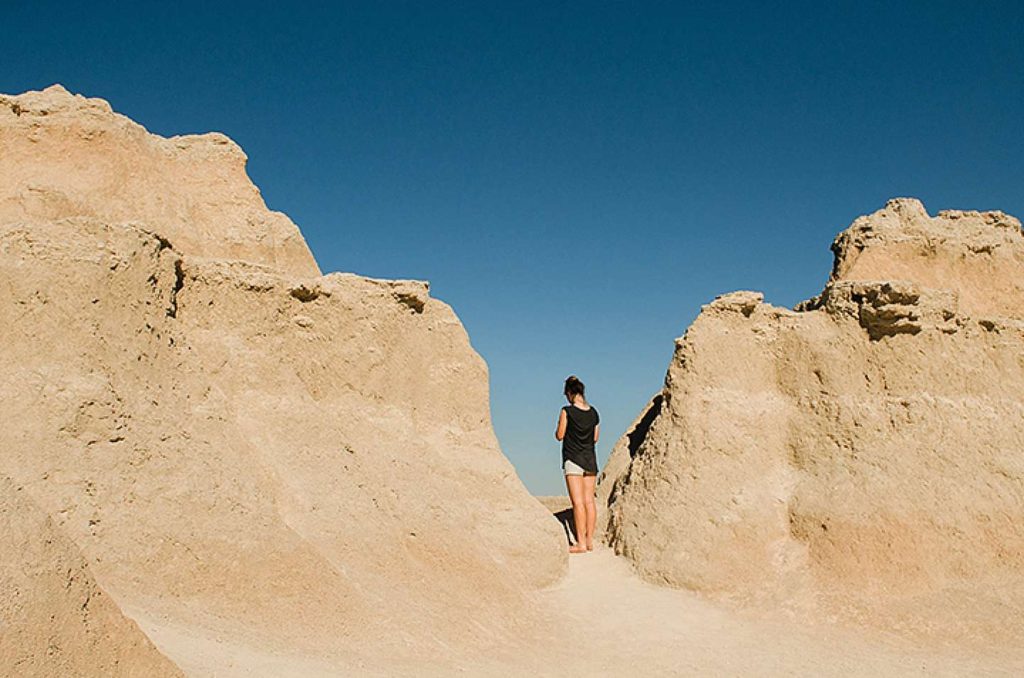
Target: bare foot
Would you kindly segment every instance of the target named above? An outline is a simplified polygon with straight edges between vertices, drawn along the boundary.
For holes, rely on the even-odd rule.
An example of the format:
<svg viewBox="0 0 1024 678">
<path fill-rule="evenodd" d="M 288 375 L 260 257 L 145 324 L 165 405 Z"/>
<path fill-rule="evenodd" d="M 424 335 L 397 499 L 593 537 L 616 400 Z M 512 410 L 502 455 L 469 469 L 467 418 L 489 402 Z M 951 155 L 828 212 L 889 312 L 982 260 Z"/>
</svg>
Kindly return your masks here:
<svg viewBox="0 0 1024 678">
<path fill-rule="evenodd" d="M 577 545 L 569 546 L 569 553 L 577 554 L 580 553 L 584 553 L 588 550 L 581 545 Z"/>
<path fill-rule="evenodd" d="M 586 548 L 587 551 L 593 551 L 594 547 L 592 542 L 588 542 Z"/>
</svg>

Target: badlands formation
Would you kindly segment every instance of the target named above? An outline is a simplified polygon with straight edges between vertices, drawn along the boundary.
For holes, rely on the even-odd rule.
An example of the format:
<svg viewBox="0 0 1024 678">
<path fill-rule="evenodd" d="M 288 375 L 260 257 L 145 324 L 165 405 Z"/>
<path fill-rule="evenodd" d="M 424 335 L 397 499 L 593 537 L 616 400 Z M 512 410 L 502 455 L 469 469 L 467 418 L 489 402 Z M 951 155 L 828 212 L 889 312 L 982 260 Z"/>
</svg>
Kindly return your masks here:
<svg viewBox="0 0 1024 678">
<path fill-rule="evenodd" d="M 55 676 L 66 660 L 78 675 L 111 675 L 111 661 L 138 668 L 131 675 L 158 675 L 154 644 L 187 673 L 258 665 L 271 675 L 289 654 L 368 664 L 383 652 L 399 661 L 410 646 L 424 662 L 453 643 L 482 652 L 534 621 L 523 596 L 560 578 L 567 561 L 560 528 L 524 488 L 498 446 L 490 422 L 487 370 L 450 307 L 430 297 L 426 283 L 320 274 L 296 226 L 283 215 L 269 211 L 245 173 L 245 154 L 222 134 L 161 139 L 97 101 L 55 88 L 0 98 L 0 412 L 0 513 L 4 599 L 0 606 L 0 671 Z M 58 628 L 41 623 L 40 599 L 62 620 Z M 23 570 L 9 578 L 7 566 L 18 569 L 19 545 L 25 545 Z"/>
<path fill-rule="evenodd" d="M 932 220 L 916 202 L 896 202 L 839 236 L 836 268 L 825 292 L 797 312 L 770 307 L 752 293 L 731 294 L 708 306 L 680 344 L 665 385 L 614 451 L 599 491 L 611 509 L 607 536 L 646 579 L 699 593 L 646 583 L 606 547 L 567 562 L 565 534 L 551 512 L 529 496 L 499 449 L 489 418 L 487 371 L 454 313 L 420 282 L 373 280 L 346 274 L 321 275 L 295 224 L 267 208 L 245 173 L 245 154 L 222 134 L 161 138 L 95 100 L 55 87 L 0 99 L 0 601 L 0 676 L 163 676 L 1012 675 L 1024 665 L 1007 647 L 1020 644 L 1022 375 L 1020 225 L 1002 214 L 948 213 Z M 979 655 L 967 641 L 990 643 Z"/>
<path fill-rule="evenodd" d="M 693 590 L 749 607 L 785 609 L 798 618 L 838 620 L 925 641 L 1007 648 L 1024 646 L 1024 240 L 1019 221 L 1000 212 L 941 212 L 933 219 L 918 200 L 900 199 L 857 221 L 834 240 L 835 268 L 822 294 L 791 311 L 764 303 L 761 294 L 737 291 L 710 302 L 677 344 L 663 388 L 614 451 L 601 484 L 604 504 L 610 506 L 607 539 L 648 580 Z"/>
</svg>

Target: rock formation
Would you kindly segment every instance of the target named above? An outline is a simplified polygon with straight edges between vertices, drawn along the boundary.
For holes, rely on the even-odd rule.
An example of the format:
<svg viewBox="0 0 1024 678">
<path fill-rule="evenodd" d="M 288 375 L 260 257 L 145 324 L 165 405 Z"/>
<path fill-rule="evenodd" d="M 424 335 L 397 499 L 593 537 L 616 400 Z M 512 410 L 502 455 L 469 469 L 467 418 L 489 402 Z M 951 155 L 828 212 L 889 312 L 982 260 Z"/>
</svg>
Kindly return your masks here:
<svg viewBox="0 0 1024 678">
<path fill-rule="evenodd" d="M 193 258 L 232 259 L 254 262 L 294 276 L 318 276 L 320 272 L 297 227 L 283 214 L 269 211 L 245 171 L 246 155 L 225 135 L 216 133 L 165 138 L 148 133 L 142 126 L 117 113 L 102 99 L 73 96 L 58 84 L 39 92 L 27 92 L 18 96 L 0 96 L 0 159 L 0 223 L 46 222 L 73 217 L 89 217 L 109 224 L 132 223 L 154 231 L 174 244 L 176 251 Z"/>
<path fill-rule="evenodd" d="M 829 287 L 841 281 L 910 281 L 925 288 L 956 293 L 960 313 L 972 317 L 1001 317 L 1024 318 L 1024 250 L 1021 243 L 1021 226 L 1018 220 L 1001 212 L 941 211 L 936 218 L 929 217 L 923 205 L 917 200 L 893 200 L 880 212 L 858 219 L 836 238 L 832 246 L 835 260 Z"/>
<path fill-rule="evenodd" d="M 420 282 L 372 280 L 339 273 L 321 277 L 297 229 L 285 216 L 268 211 L 244 172 L 245 155 L 222 134 L 162 139 L 112 111 L 106 103 L 53 89 L 0 98 L 0 413 L 0 473 L 45 516 L 40 520 L 81 553 L 98 585 L 106 592 L 107 618 L 127 629 L 121 652 L 145 652 L 130 618 L 177 665 L 188 672 L 269 672 L 295 654 L 354 669 L 374 666 L 370 647 L 399 663 L 414 646 L 417 659 L 449 654 L 453 636 L 466 648 L 491 646 L 532 619 L 520 602 L 526 592 L 557 579 L 565 567 L 564 540 L 551 516 L 529 496 L 499 449 L 490 422 L 486 369 L 454 313 Z M 150 676 L 178 670 L 156 658 Z"/>
<path fill-rule="evenodd" d="M 117 607 L 96 584 L 83 557 L 69 540 L 53 524 L 47 515 L 25 496 L 24 488 L 18 488 L 9 479 L 0 477 L 0 593 L 0 672 L 6 676 L 134 676 L 181 675 L 174 665 L 158 652 L 134 622 L 125 618 Z"/>
<path fill-rule="evenodd" d="M 600 488 L 610 507 L 608 539 L 647 579 L 755 606 L 783 606 L 798 615 L 841 620 L 919 637 L 998 644 L 1024 642 L 1024 433 L 1024 239 L 1019 221 L 999 212 L 943 212 L 931 219 L 917 200 L 893 200 L 877 213 L 861 218 L 834 240 L 835 266 L 823 294 L 791 310 L 770 306 L 753 292 L 730 293 L 708 304 L 677 344 L 662 392 L 616 449 Z"/>
</svg>

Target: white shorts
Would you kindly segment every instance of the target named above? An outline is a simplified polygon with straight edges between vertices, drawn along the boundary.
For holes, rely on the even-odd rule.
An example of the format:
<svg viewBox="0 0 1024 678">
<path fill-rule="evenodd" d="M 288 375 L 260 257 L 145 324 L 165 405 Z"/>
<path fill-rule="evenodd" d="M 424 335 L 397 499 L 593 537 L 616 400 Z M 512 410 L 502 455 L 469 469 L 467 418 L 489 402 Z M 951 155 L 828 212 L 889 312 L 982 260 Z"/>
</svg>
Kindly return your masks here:
<svg viewBox="0 0 1024 678">
<path fill-rule="evenodd" d="M 586 474 L 585 470 L 573 461 L 566 459 L 564 462 L 564 475 L 569 476 L 581 476 Z"/>
</svg>

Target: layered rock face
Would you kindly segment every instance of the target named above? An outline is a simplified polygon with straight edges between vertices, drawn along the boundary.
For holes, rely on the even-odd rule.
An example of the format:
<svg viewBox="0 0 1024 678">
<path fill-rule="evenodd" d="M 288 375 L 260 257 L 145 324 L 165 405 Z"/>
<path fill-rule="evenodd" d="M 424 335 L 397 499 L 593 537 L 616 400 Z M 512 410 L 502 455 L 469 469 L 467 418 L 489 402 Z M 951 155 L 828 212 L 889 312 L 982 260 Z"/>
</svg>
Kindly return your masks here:
<svg viewBox="0 0 1024 678">
<path fill-rule="evenodd" d="M 530 497 L 500 452 L 490 423 L 486 369 L 454 313 L 420 282 L 372 280 L 344 274 L 319 275 L 298 232 L 285 217 L 267 211 L 244 174 L 244 155 L 221 135 L 168 140 L 154 137 L 100 103 L 53 89 L 0 99 L 0 319 L 0 412 L 0 470 L 84 554 L 91 576 L 168 657 L 188 672 L 271 673 L 291 655 L 323 659 L 312 673 L 371 667 L 380 651 L 397 661 L 412 648 L 424 660 L 446 655 L 453 636 L 467 648 L 500 645 L 501 636 L 531 622 L 519 604 L 526 592 L 555 580 L 565 568 L 564 541 L 551 517 Z M 17 172 L 5 161 L 15 151 Z"/>
<path fill-rule="evenodd" d="M 959 312 L 972 317 L 1003 317 L 1024 318 L 1024 249 L 1021 245 L 1021 226 L 1018 220 L 1001 212 L 942 211 L 934 218 L 930 217 L 920 202 L 915 200 L 893 200 L 881 211 L 858 219 L 836 238 L 832 246 L 835 261 L 829 284 L 845 281 L 910 281 L 922 287 L 956 293 Z"/>
<path fill-rule="evenodd" d="M 1003 644 L 1024 642 L 1024 637 L 1024 450 L 1024 311 L 1019 290 L 1024 278 L 1024 239 L 1019 221 L 998 212 L 944 212 L 931 219 L 917 200 L 898 200 L 856 222 L 835 240 L 836 265 L 824 293 L 793 311 L 764 304 L 760 294 L 739 291 L 709 303 L 676 346 L 663 391 L 617 448 L 601 486 L 610 506 L 609 539 L 648 579 L 758 606 L 783 606 L 799 614 L 843 620 L 919 636 Z"/>
</svg>

